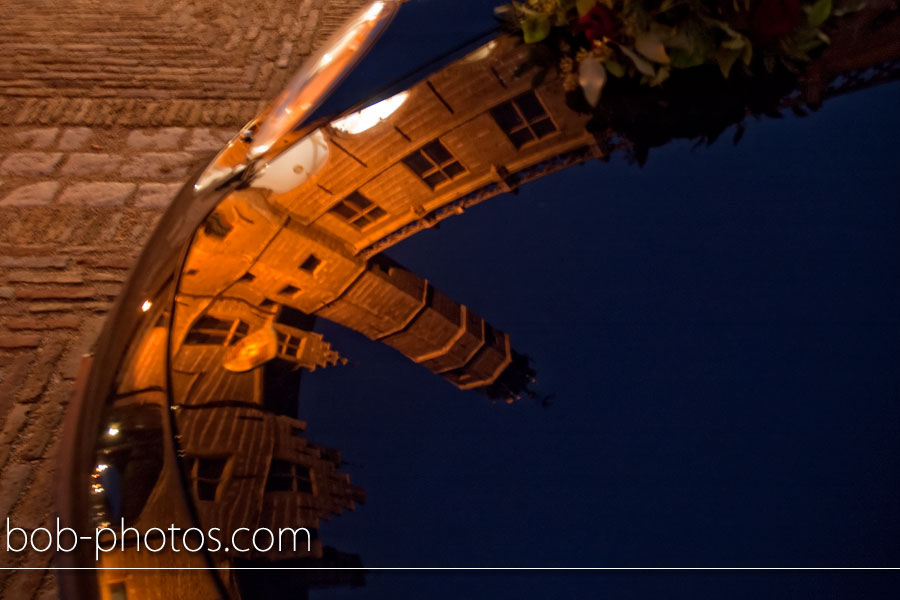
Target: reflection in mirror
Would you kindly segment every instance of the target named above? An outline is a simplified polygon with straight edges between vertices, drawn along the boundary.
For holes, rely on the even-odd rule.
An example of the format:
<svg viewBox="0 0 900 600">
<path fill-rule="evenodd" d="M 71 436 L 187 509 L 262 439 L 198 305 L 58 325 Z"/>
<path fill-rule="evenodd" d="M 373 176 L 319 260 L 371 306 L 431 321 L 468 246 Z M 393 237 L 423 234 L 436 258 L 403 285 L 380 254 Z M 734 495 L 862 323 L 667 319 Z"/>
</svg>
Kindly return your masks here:
<svg viewBox="0 0 900 600">
<path fill-rule="evenodd" d="M 141 311 L 126 351 L 122 355 L 90 450 L 91 470 L 85 477 L 92 526 L 115 532 L 122 528 L 160 532 L 138 542 L 156 547 L 171 524 L 189 534 L 179 539 L 199 552 L 180 552 L 171 546 L 140 552 L 137 538 L 102 538 L 104 545 L 119 543 L 122 550 L 97 554 L 102 567 L 198 567 L 166 577 L 155 571 L 103 571 L 97 575 L 100 598 L 259 598 L 289 588 L 301 595 L 312 588 L 364 584 L 361 571 L 278 571 L 278 576 L 234 567 L 361 567 L 365 561 L 350 548 L 335 548 L 320 531 L 324 523 L 366 502 L 366 492 L 355 483 L 339 451 L 316 437 L 316 427 L 299 419 L 302 403 L 318 401 L 304 392 L 312 378 L 337 369 L 353 377 L 352 359 L 315 327 L 324 320 L 385 345 L 452 386 L 505 404 L 536 396 L 537 371 L 524 348 L 460 299 L 441 292 L 440 286 L 384 254 L 390 247 L 483 201 L 569 167 L 624 151 L 641 163 L 649 148 L 676 138 L 705 134 L 654 121 L 654 137 L 642 137 L 636 121 L 587 111 L 552 72 L 542 79 L 518 75 L 530 52 L 515 36 L 502 34 L 409 86 L 333 118 L 300 124 L 315 102 L 290 95 L 307 93 L 296 85 L 255 123 L 253 136 L 235 139 L 187 190 L 189 202 L 205 198 L 211 207 L 185 244 L 171 278 L 130 310 Z M 351 50 L 363 42 L 341 36 L 344 68 L 358 59 Z M 315 87 L 317 100 L 339 75 L 333 72 Z M 795 97 L 774 82 L 783 103 Z M 728 117 L 742 123 L 746 111 Z M 630 127 L 630 137 L 616 127 Z"/>
</svg>

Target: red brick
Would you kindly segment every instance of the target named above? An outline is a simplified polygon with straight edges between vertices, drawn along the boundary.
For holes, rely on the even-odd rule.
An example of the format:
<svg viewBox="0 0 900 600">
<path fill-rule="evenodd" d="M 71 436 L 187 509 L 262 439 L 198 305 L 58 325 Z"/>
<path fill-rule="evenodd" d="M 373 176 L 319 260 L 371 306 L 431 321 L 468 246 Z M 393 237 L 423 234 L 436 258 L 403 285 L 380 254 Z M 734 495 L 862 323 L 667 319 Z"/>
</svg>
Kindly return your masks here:
<svg viewBox="0 0 900 600">
<path fill-rule="evenodd" d="M 33 471 L 33 466 L 29 464 L 19 463 L 14 463 L 7 466 L 0 475 L 0 515 L 6 515 L 10 514 L 10 510 L 16 503 L 22 490 L 25 486 Z"/>
<path fill-rule="evenodd" d="M 58 133 L 58 128 L 33 128 L 18 133 L 14 136 L 16 140 L 30 148 L 37 149 L 46 149 L 52 145 Z"/>
<path fill-rule="evenodd" d="M 5 589 L 16 590 L 16 598 L 32 598 L 40 588 L 43 581 L 48 571 L 43 569 L 41 570 L 14 570 L 5 584 Z M 31 552 L 25 555 L 18 566 L 25 567 L 48 567 L 52 556 L 52 552 L 48 551 L 44 553 L 37 553 Z"/>
<path fill-rule="evenodd" d="M 60 138 L 58 145 L 59 149 L 64 150 L 75 150 L 81 148 L 87 141 L 91 134 L 91 129 L 83 127 L 79 127 L 77 128 L 69 128 L 65 130 Z"/>
<path fill-rule="evenodd" d="M 70 347 L 59 366 L 60 372 L 65 379 L 73 379 L 77 374 L 81 365 L 83 356 L 90 353 L 103 326 L 105 319 L 103 316 L 95 316 L 86 320 L 82 328 L 78 337 L 78 341 Z"/>
<path fill-rule="evenodd" d="M 64 269 L 69 263 L 69 259 L 64 256 L 0 256 L 0 267 L 27 269 Z"/>
<path fill-rule="evenodd" d="M 63 156 L 61 153 L 23 152 L 9 155 L 0 165 L 0 174 L 7 175 L 20 175 L 29 176 L 46 175 L 52 172 Z"/>
<path fill-rule="evenodd" d="M 88 281 L 107 282 L 122 283 L 125 281 L 126 275 L 120 272 L 111 273 L 105 272 L 90 272 L 86 274 L 86 278 Z"/>
<path fill-rule="evenodd" d="M 14 283 L 37 283 L 60 284 L 74 284 L 83 283 L 83 277 L 79 272 L 62 271 L 28 270 L 11 271 L 7 276 L 7 281 Z"/>
<path fill-rule="evenodd" d="M 49 384 L 54 373 L 53 364 L 57 362 L 65 346 L 63 340 L 51 338 L 45 341 L 40 350 L 36 353 L 35 360 L 28 377 L 17 393 L 17 397 L 20 402 L 31 402 L 37 400 Z"/>
<path fill-rule="evenodd" d="M 13 443 L 19 435 L 20 431 L 24 428 L 31 409 L 28 405 L 17 404 L 13 404 L 11 408 L 5 415 L 6 419 L 0 432 L 0 471 L 5 466 L 14 446 Z"/>
<path fill-rule="evenodd" d="M 7 194 L 0 201 L 0 206 L 19 207 L 29 207 L 42 206 L 51 203 L 59 187 L 59 183 L 54 181 L 45 181 L 24 185 L 19 187 Z"/>
<path fill-rule="evenodd" d="M 77 286 L 47 285 L 49 286 L 24 286 L 16 288 L 16 298 L 26 300 L 77 300 L 94 298 L 98 296 L 97 290 L 91 287 Z"/>
<path fill-rule="evenodd" d="M 23 492 L 23 497 L 28 498 L 29 502 L 20 502 L 14 509 L 10 518 L 11 522 L 16 526 L 28 530 L 32 530 L 38 527 L 47 527 L 52 517 L 52 494 L 47 494 L 46 490 L 53 489 L 53 479 L 56 470 L 52 464 L 52 460 L 48 459 L 40 462 L 37 466 L 34 479 L 31 483 Z"/>
<path fill-rule="evenodd" d="M 43 317 L 16 317 L 5 320 L 5 325 L 12 330 L 37 330 L 60 329 L 77 329 L 80 325 L 81 319 L 75 315 L 70 314 L 68 315 L 63 315 Z"/>
<path fill-rule="evenodd" d="M 76 306 L 69 302 L 35 302 L 27 305 L 26 308 L 30 313 L 42 313 L 63 312 L 70 313 Z M 83 302 L 78 304 L 77 304 L 77 308 L 84 309 L 88 303 Z"/>
<path fill-rule="evenodd" d="M 113 299 L 117 297 L 121 291 L 122 285 L 117 283 L 97 283 L 94 287 L 97 291 L 98 295 Z"/>
<path fill-rule="evenodd" d="M 22 353 L 14 357 L 12 365 L 6 371 L 4 379 L 0 384 L 0 414 L 5 415 L 13 403 L 16 392 L 24 382 L 28 374 L 29 369 L 34 357 L 32 353 Z"/>
<path fill-rule="evenodd" d="M 79 263 L 91 267 L 117 269 L 130 269 L 134 264 L 136 257 L 132 256 L 111 255 L 104 255 L 79 259 Z"/>
<path fill-rule="evenodd" d="M 8 349 L 31 348 L 38 347 L 41 342 L 41 336 L 33 334 L 10 333 L 8 334 L 0 334 L 0 349 Z"/>
<path fill-rule="evenodd" d="M 32 414 L 24 434 L 25 439 L 17 444 L 18 448 L 17 455 L 19 459 L 28 460 L 35 460 L 45 456 L 46 449 L 50 441 L 56 434 L 65 413 L 64 402 L 67 402 L 71 386 L 71 382 L 61 381 L 56 383 L 43 395 L 41 403 L 37 404 L 37 412 Z"/>
</svg>

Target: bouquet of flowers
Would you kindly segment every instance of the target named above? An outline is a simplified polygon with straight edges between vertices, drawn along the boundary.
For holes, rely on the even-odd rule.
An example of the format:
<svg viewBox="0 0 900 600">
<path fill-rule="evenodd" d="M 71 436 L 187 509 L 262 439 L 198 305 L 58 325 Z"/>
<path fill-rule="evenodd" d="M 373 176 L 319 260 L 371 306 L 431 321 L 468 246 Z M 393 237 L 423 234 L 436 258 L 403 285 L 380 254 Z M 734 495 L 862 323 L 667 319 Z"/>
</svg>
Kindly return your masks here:
<svg viewBox="0 0 900 600">
<path fill-rule="evenodd" d="M 609 78 L 634 78 L 649 86 L 659 86 L 676 71 L 706 65 L 716 65 L 723 78 L 729 78 L 736 69 L 751 72 L 761 70 L 771 73 L 780 67 L 797 73 L 815 52 L 830 41 L 823 28 L 830 16 L 849 10 L 845 7 L 835 8 L 830 0 L 735 0 L 723 2 L 714 0 L 527 0 L 497 7 L 496 13 L 511 29 L 520 32 L 525 42 L 533 46 L 531 58 L 522 68 L 559 66 L 567 90 L 581 89 L 585 100 L 596 107 Z"/>
</svg>

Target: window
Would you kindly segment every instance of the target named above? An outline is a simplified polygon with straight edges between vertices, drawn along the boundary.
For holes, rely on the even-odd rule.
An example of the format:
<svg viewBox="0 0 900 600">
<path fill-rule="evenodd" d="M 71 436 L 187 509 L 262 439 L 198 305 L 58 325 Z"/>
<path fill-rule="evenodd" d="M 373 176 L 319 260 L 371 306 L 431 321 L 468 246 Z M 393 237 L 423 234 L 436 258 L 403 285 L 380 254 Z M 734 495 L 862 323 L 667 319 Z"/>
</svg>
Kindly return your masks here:
<svg viewBox="0 0 900 600">
<path fill-rule="evenodd" d="M 229 345 L 234 345 L 245 337 L 249 331 L 249 325 L 241 320 L 238 320 L 232 336 L 229 342 Z"/>
<path fill-rule="evenodd" d="M 273 459 L 270 468 L 265 487 L 267 492 L 286 491 L 296 492 L 313 493 L 311 474 L 307 467 L 279 459 Z"/>
<path fill-rule="evenodd" d="M 288 284 L 279 290 L 278 294 L 292 296 L 300 292 L 300 289 L 292 285 Z"/>
<path fill-rule="evenodd" d="M 289 356 L 289 357 L 296 358 L 300 349 L 301 339 L 297 337 L 284 333 L 280 331 L 276 331 L 276 337 L 278 345 L 278 353 Z"/>
<path fill-rule="evenodd" d="M 224 321 L 208 315 L 206 315 L 197 320 L 186 337 L 184 343 L 188 345 L 220 345 L 224 344 L 230 332 L 234 321 Z"/>
<path fill-rule="evenodd" d="M 183 342 L 187 345 L 223 345 L 228 340 L 228 345 L 233 345 L 245 337 L 249 330 L 249 325 L 241 320 L 229 321 L 219 319 L 206 315 L 196 321 Z"/>
<path fill-rule="evenodd" d="M 224 239 L 232 229 L 232 226 L 223 215 L 217 212 L 212 213 L 203 224 L 204 233 L 212 237 Z"/>
<path fill-rule="evenodd" d="M 408 167 L 428 185 L 431 189 L 435 189 L 438 185 L 453 179 L 466 171 L 439 140 L 434 140 L 401 160 Z"/>
<path fill-rule="evenodd" d="M 199 500 L 210 501 L 216 500 L 217 493 L 223 476 L 228 459 L 223 457 L 214 458 L 206 457 L 189 456 L 185 459 L 194 494 Z"/>
<path fill-rule="evenodd" d="M 126 586 L 124 581 L 117 582 L 108 584 L 108 588 L 109 596 L 110 600 L 127 600 Z"/>
<path fill-rule="evenodd" d="M 353 192 L 329 210 L 339 216 L 353 226 L 361 230 L 381 219 L 388 214 L 383 209 L 374 203 L 359 192 Z"/>
<path fill-rule="evenodd" d="M 517 149 L 530 142 L 544 137 L 557 130 L 555 125 L 533 91 L 528 91 L 490 110 L 491 115 Z"/>
<path fill-rule="evenodd" d="M 300 269 L 309 273 L 314 273 L 317 267 L 321 264 L 321 260 L 313 254 L 310 254 L 303 262 L 300 266 Z"/>
</svg>

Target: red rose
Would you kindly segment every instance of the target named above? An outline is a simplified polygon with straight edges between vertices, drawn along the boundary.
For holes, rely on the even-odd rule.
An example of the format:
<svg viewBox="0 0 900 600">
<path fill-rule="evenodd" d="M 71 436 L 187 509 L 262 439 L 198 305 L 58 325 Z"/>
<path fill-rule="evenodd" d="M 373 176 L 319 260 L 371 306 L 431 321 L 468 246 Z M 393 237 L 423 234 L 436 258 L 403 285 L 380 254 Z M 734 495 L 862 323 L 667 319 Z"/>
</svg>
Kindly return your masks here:
<svg viewBox="0 0 900 600">
<path fill-rule="evenodd" d="M 802 7 L 801 0 L 757 0 L 753 8 L 750 25 L 752 37 L 760 41 L 764 41 L 783 38 L 793 32 L 800 24 L 802 20 Z"/>
<path fill-rule="evenodd" d="M 616 20 L 610 9 L 605 6 L 597 4 L 577 21 L 573 28 L 574 33 L 584 33 L 588 40 L 600 39 L 605 36 L 610 38 L 616 33 L 618 28 Z"/>
</svg>

